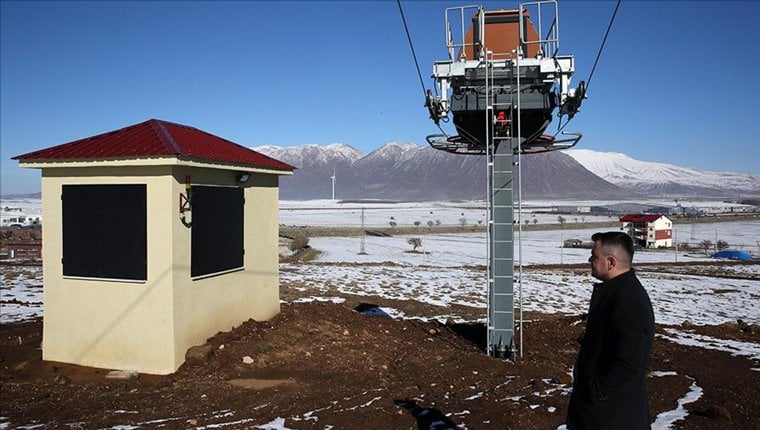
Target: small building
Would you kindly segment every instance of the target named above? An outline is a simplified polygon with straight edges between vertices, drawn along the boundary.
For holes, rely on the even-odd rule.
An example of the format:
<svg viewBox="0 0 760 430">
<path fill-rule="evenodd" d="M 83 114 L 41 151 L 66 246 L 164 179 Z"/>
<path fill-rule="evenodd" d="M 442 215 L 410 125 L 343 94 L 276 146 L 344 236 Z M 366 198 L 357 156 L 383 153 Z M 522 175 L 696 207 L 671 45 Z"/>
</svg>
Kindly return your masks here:
<svg viewBox="0 0 760 430">
<path fill-rule="evenodd" d="M 0 227 L 17 228 L 37 226 L 41 224 L 41 214 L 27 214 L 20 208 L 15 208 L 5 207 L 0 210 Z"/>
<path fill-rule="evenodd" d="M 278 238 L 278 178 L 293 173 L 293 167 L 217 136 L 189 126 L 153 119 L 125 128 L 15 157 L 22 167 L 42 169 L 42 209 L 45 216 L 43 264 L 44 287 L 42 359 L 103 368 L 131 370 L 154 374 L 172 374 L 184 361 L 188 347 L 205 343 L 207 338 L 249 319 L 266 320 L 279 313 Z"/>
<path fill-rule="evenodd" d="M 563 213 L 567 214 L 584 213 L 591 213 L 591 206 L 570 206 L 567 205 L 563 206 L 557 206 L 552 209 L 553 212 Z"/>
<path fill-rule="evenodd" d="M 619 219 L 622 224 L 621 230 L 627 233 L 633 240 L 635 246 L 647 248 L 653 248 L 668 247 L 672 246 L 672 221 L 664 215 L 660 214 L 626 214 Z"/>
<path fill-rule="evenodd" d="M 7 258 L 12 259 L 35 260 L 42 258 L 42 244 L 38 240 L 33 242 L 11 242 L 4 244 L 7 256 Z"/>
<path fill-rule="evenodd" d="M 563 247 L 566 248 L 581 248 L 583 245 L 583 240 L 570 238 L 571 239 L 565 239 L 563 243 Z"/>
</svg>

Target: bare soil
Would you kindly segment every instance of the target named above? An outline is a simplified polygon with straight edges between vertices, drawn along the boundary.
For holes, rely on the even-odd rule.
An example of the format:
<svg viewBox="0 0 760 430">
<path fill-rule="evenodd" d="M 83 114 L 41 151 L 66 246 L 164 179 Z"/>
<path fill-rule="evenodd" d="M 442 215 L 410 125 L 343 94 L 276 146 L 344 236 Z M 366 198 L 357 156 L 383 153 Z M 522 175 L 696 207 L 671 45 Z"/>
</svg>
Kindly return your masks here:
<svg viewBox="0 0 760 430">
<path fill-rule="evenodd" d="M 486 331 L 482 325 L 398 320 L 358 312 L 382 303 L 367 303 L 368 297 L 348 297 L 344 304 L 315 302 L 283 305 L 280 314 L 268 322 L 249 321 L 209 338 L 215 354 L 207 364 L 181 367 L 175 374 L 164 376 L 141 374 L 136 378 L 124 380 L 106 378 L 109 369 L 97 369 L 41 360 L 42 320 L 0 325 L 0 421 L 12 427 L 38 425 L 42 428 L 111 428 L 115 426 L 138 426 L 144 428 L 254 428 L 284 417 L 286 429 L 438 429 L 459 427 L 473 429 L 555 429 L 564 422 L 571 380 L 569 375 L 584 327 L 582 315 L 526 315 L 524 356 L 509 361 L 490 357 L 482 351 Z M 676 373 L 648 378 L 652 421 L 660 413 L 673 410 L 694 383 L 704 390 L 700 400 L 685 405 L 689 417 L 676 423 L 676 428 L 699 429 L 756 429 L 760 420 L 760 373 L 757 361 L 709 349 L 679 345 L 657 337 L 649 370 Z M 736 322 L 717 326 L 684 328 L 714 337 L 760 343 L 760 327 Z M 411 315 L 437 314 L 441 309 L 415 301 L 395 301 L 391 305 Z"/>
</svg>

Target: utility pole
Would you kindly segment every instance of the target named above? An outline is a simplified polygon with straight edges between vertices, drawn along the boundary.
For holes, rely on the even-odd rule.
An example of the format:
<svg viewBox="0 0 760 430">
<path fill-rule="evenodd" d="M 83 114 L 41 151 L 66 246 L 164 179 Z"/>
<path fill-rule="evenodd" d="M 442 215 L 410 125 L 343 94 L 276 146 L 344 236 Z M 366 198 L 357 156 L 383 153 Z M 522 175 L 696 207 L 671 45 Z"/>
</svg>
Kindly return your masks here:
<svg viewBox="0 0 760 430">
<path fill-rule="evenodd" d="M 359 255 L 366 255 L 365 248 L 365 208 L 361 207 L 361 229 L 360 244 L 360 248 Z"/>
<path fill-rule="evenodd" d="M 715 247 L 714 245 L 715 253 L 719 252 L 718 251 L 718 232 L 716 228 L 715 230 Z"/>
<path fill-rule="evenodd" d="M 673 225 L 673 242 L 675 251 L 674 255 L 676 264 L 678 261 L 678 249 L 677 236 L 676 232 L 675 225 Z"/>
</svg>

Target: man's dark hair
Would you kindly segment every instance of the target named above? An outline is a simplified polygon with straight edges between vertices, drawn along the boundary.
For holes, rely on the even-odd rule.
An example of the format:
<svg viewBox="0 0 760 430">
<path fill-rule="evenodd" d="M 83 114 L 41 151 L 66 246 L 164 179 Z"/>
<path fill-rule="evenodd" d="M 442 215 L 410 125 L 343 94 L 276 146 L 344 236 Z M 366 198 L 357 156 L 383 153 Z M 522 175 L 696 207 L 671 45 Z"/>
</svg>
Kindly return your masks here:
<svg viewBox="0 0 760 430">
<path fill-rule="evenodd" d="M 607 232 L 598 232 L 592 235 L 592 241 L 596 242 L 600 242 L 603 247 L 608 248 L 606 247 L 616 248 L 624 252 L 627 261 L 622 261 L 630 265 L 632 262 L 634 251 L 634 245 L 630 236 L 624 232 L 614 231 Z"/>
</svg>

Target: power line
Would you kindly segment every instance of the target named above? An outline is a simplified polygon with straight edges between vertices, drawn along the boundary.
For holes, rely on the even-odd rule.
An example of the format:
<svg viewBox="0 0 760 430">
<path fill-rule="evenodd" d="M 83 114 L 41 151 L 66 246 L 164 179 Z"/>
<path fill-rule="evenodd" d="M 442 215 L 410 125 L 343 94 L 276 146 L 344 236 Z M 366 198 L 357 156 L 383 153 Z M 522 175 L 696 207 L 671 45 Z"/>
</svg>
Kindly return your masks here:
<svg viewBox="0 0 760 430">
<path fill-rule="evenodd" d="M 427 91 L 425 87 L 423 78 L 420 69 L 410 34 L 405 17 L 405 16 L 400 0 L 397 0 L 399 10 L 402 20 L 407 37 L 411 52 L 413 56 L 414 61 L 417 72 L 423 92 L 423 96 L 427 97 Z"/>
</svg>

